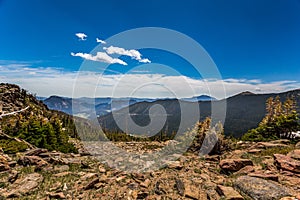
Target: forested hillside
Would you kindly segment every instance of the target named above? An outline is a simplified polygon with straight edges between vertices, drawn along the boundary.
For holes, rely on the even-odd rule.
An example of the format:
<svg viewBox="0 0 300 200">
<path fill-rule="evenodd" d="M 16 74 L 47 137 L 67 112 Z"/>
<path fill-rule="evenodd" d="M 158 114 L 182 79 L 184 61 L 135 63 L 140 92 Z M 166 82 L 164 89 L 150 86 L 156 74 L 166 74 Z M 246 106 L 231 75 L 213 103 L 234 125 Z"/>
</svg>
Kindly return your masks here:
<svg viewBox="0 0 300 200">
<path fill-rule="evenodd" d="M 64 152 L 77 152 L 76 148 L 72 144 L 68 142 L 69 137 L 77 137 L 74 122 L 71 116 L 58 111 L 49 110 L 42 102 L 38 100 L 31 94 L 30 94 L 25 90 L 16 85 L 0 83 L 0 118 L 2 133 L 0 144 L 4 151 L 13 152 L 24 150 L 29 147 L 23 143 L 18 144 L 16 140 L 7 140 L 3 134 L 16 138 L 22 139 L 37 147 L 46 148 L 50 150 L 58 150 Z"/>
</svg>

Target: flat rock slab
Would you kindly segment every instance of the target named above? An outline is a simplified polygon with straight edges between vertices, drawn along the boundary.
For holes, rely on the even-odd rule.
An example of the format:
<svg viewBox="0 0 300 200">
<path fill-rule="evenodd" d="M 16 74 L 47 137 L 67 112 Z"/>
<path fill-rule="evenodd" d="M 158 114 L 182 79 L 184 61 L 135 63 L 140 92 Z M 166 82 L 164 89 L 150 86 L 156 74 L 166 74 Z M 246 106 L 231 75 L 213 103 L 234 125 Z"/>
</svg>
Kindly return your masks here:
<svg viewBox="0 0 300 200">
<path fill-rule="evenodd" d="M 226 200 L 244 200 L 244 198 L 236 191 L 231 187 L 221 186 L 223 185 L 218 185 L 217 187 L 217 191 L 220 195 L 225 197 Z"/>
<path fill-rule="evenodd" d="M 270 200 L 279 199 L 283 197 L 290 196 L 290 193 L 287 188 L 275 182 L 266 180 L 259 178 L 247 176 L 241 176 L 236 180 L 234 184 L 236 188 L 242 192 L 255 200 Z"/>
</svg>

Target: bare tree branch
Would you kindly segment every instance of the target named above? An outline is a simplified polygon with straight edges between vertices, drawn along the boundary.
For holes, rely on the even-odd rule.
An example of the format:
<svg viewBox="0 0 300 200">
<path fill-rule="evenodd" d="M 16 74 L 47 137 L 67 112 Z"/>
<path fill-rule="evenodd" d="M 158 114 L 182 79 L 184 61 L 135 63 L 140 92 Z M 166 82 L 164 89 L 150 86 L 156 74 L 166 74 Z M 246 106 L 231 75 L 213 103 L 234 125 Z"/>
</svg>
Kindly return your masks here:
<svg viewBox="0 0 300 200">
<path fill-rule="evenodd" d="M 13 115 L 24 111 L 28 109 L 29 107 L 28 105 L 27 107 L 18 111 L 14 111 L 14 112 L 7 113 L 0 115 L 0 119 L 1 118 L 5 116 Z"/>
</svg>

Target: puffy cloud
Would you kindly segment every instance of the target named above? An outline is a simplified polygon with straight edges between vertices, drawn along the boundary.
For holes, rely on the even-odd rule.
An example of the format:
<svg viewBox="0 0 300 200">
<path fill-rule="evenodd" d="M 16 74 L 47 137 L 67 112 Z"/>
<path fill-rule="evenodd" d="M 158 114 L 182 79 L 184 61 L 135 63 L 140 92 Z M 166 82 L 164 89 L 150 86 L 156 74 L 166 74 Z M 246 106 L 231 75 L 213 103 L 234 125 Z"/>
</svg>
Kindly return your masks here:
<svg viewBox="0 0 300 200">
<path fill-rule="evenodd" d="M 138 51 L 133 49 L 131 50 L 127 50 L 123 48 L 119 47 L 109 46 L 111 47 L 104 47 L 103 49 L 109 54 L 115 54 L 127 56 L 131 57 L 131 58 L 143 63 L 151 63 L 151 61 L 150 60 L 146 58 L 142 59 L 141 57 L 142 57 L 141 53 Z"/>
<path fill-rule="evenodd" d="M 104 74 L 93 72 L 81 72 L 78 79 L 78 72 L 69 72 L 65 71 L 61 68 L 46 67 L 46 68 L 41 67 L 37 68 L 31 67 L 19 67 L 11 65 L 2 65 L 0 68 L 0 82 L 6 82 L 18 84 L 31 92 L 41 96 L 58 95 L 72 97 L 74 82 L 78 87 L 77 97 L 87 96 L 88 97 L 100 96 L 105 97 L 109 96 L 124 97 L 128 96 L 139 97 L 158 97 L 162 98 L 169 97 L 174 97 L 174 94 L 179 98 L 189 97 L 204 94 L 210 95 L 220 99 L 224 98 L 224 88 L 226 93 L 226 97 L 234 95 L 244 91 L 248 91 L 256 93 L 275 93 L 300 88 L 300 82 L 287 80 L 274 82 L 270 82 L 250 83 L 254 81 L 244 79 L 210 80 L 196 79 L 184 76 L 173 76 L 161 74 L 151 74 L 143 72 L 139 74 L 134 73 L 122 74 Z M 98 86 L 94 84 L 99 83 Z"/>
<path fill-rule="evenodd" d="M 87 36 L 85 33 L 77 33 L 75 34 L 79 39 L 79 40 L 83 41 L 86 40 Z"/>
<path fill-rule="evenodd" d="M 139 62 L 146 63 L 151 63 L 151 62 L 148 58 L 144 58 L 144 59 L 139 60 Z"/>
<path fill-rule="evenodd" d="M 107 43 L 105 41 L 98 38 L 96 38 L 96 42 L 98 43 L 105 44 Z"/>
<path fill-rule="evenodd" d="M 88 60 L 102 62 L 112 64 L 116 64 L 127 65 L 127 63 L 122 60 L 117 58 L 113 58 L 104 52 L 97 52 L 97 54 L 95 55 L 90 54 L 86 53 L 73 53 L 72 51 L 71 55 L 74 56 L 80 57 L 85 59 Z"/>
</svg>

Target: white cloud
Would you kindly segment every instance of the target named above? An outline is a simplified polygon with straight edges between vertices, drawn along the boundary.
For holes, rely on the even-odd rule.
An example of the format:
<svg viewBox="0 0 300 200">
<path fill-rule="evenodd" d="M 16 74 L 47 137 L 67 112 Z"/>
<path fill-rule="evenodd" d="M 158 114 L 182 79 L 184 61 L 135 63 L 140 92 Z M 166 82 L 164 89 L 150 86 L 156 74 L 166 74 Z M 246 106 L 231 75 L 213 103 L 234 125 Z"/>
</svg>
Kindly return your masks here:
<svg viewBox="0 0 300 200">
<path fill-rule="evenodd" d="M 150 60 L 146 58 L 145 60 L 145 58 L 143 59 L 141 58 L 142 56 L 140 52 L 136 50 L 132 49 L 133 50 L 127 50 L 123 48 L 119 47 L 109 46 L 111 47 L 103 47 L 104 50 L 109 54 L 115 54 L 127 56 L 131 57 L 131 58 L 136 60 L 140 62 L 147 63 L 151 63 L 151 61 Z"/>
<path fill-rule="evenodd" d="M 149 59 L 145 58 L 140 60 L 139 61 L 139 62 L 146 63 L 151 63 L 151 61 Z"/>
<path fill-rule="evenodd" d="M 98 43 L 105 44 L 107 43 L 105 41 L 98 38 L 96 38 L 96 42 Z"/>
<path fill-rule="evenodd" d="M 117 58 L 113 58 L 104 52 L 97 52 L 97 54 L 95 55 L 90 54 L 86 53 L 73 53 L 72 51 L 71 55 L 74 56 L 80 57 L 85 59 L 88 60 L 102 62 L 106 63 L 113 64 L 117 63 L 123 65 L 127 65 L 127 63 L 122 60 Z"/>
<path fill-rule="evenodd" d="M 146 73 L 138 74 L 134 73 L 130 74 L 123 74 L 101 75 L 101 73 L 91 72 L 82 72 L 77 79 L 77 72 L 65 72 L 62 68 L 44 67 L 35 68 L 31 67 L 18 67 L 12 66 L 4 66 L 0 67 L 0 82 L 6 82 L 18 84 L 22 87 L 40 96 L 60 95 L 72 97 L 74 83 L 76 83 L 78 90 L 75 97 L 85 96 L 89 97 L 100 96 L 105 97 L 109 96 L 124 97 L 128 96 L 143 97 L 189 97 L 204 94 L 210 95 L 220 99 L 224 98 L 224 88 L 227 97 L 237 94 L 244 91 L 249 91 L 255 93 L 275 93 L 300 88 L 300 82 L 287 80 L 272 82 L 253 81 L 245 79 L 231 79 L 231 81 L 225 80 L 211 80 L 195 79 L 184 76 L 170 76 L 162 74 L 152 74 Z M 98 83 L 97 88 L 94 84 Z M 252 82 L 261 82 L 259 83 L 250 83 Z"/>
<path fill-rule="evenodd" d="M 77 33 L 75 34 L 79 39 L 79 40 L 83 41 L 86 40 L 87 36 L 85 33 Z"/>
</svg>

